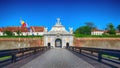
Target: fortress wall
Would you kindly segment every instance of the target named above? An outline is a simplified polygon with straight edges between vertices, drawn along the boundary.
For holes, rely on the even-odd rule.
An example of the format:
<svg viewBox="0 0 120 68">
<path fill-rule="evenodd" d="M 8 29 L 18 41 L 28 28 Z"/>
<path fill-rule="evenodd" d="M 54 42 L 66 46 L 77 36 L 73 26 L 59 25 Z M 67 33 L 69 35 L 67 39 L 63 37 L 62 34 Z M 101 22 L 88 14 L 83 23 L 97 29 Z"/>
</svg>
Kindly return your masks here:
<svg viewBox="0 0 120 68">
<path fill-rule="evenodd" d="M 99 48 L 103 48 L 116 49 L 120 49 L 120 38 L 74 38 L 74 42 L 73 40 L 74 44 L 74 46 L 85 47 L 94 47 L 97 48 L 95 47 Z M 0 38 L 0 50 L 5 49 L 10 49 L 19 48 L 28 47 L 43 46 L 44 43 L 42 42 L 44 42 L 43 39 L 44 38 Z"/>
<path fill-rule="evenodd" d="M 115 49 L 120 49 L 120 38 L 74 38 L 74 46 L 85 47 L 96 47 L 94 48 L 98 47 L 96 48 L 102 48 Z"/>
<path fill-rule="evenodd" d="M 0 38 L 0 50 L 6 49 L 10 49 L 19 48 L 30 47 L 43 46 L 43 39 L 41 38 Z"/>
</svg>

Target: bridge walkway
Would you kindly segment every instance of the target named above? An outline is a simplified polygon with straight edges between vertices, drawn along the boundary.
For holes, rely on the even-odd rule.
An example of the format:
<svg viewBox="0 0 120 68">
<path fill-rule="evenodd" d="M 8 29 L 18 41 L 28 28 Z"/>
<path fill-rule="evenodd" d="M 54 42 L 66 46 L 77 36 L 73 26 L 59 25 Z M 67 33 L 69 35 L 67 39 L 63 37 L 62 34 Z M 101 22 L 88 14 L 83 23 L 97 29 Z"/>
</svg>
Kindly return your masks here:
<svg viewBox="0 0 120 68">
<path fill-rule="evenodd" d="M 53 48 L 51 49 L 35 58 L 27 63 L 25 63 L 25 64 L 20 66 L 21 63 L 24 63 L 24 60 L 23 60 L 17 64 L 13 64 L 16 66 L 19 65 L 19 68 L 107 68 L 109 67 L 104 67 L 104 65 L 102 65 L 102 64 L 97 67 L 94 66 L 97 64 L 97 63 L 93 64 L 93 65 L 87 62 L 87 60 L 83 60 L 86 58 L 82 56 L 84 59 L 81 58 L 76 55 L 68 50 L 63 48 Z M 94 63 L 94 61 L 88 59 L 89 62 L 93 62 Z M 14 66 L 11 67 L 14 68 Z M 7 67 L 9 68 L 9 66 Z"/>
</svg>

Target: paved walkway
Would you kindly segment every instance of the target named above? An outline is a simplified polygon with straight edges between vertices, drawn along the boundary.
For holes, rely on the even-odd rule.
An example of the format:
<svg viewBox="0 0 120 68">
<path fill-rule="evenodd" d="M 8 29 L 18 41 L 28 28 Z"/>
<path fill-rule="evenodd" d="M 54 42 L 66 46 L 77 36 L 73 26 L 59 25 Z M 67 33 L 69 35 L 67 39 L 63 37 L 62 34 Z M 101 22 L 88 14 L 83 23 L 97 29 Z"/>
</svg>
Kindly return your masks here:
<svg viewBox="0 0 120 68">
<path fill-rule="evenodd" d="M 53 49 L 52 49 L 46 52 L 35 59 L 21 67 L 22 68 L 94 68 L 94 67 L 85 61 L 81 59 L 67 50 L 65 49 L 59 48 L 55 48 Z"/>
</svg>

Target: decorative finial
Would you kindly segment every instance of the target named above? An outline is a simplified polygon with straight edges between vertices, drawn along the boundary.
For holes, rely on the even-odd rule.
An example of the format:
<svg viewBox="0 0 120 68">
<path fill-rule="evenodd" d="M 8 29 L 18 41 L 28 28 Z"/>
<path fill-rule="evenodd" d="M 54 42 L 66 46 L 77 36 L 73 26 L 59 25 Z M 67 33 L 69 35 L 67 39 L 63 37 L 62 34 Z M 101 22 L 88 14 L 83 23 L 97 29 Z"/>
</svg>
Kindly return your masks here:
<svg viewBox="0 0 120 68">
<path fill-rule="evenodd" d="M 44 31 L 47 32 L 48 32 L 48 28 L 46 27 Z"/>
<path fill-rule="evenodd" d="M 60 18 L 57 18 L 57 23 L 60 24 Z"/>
<path fill-rule="evenodd" d="M 73 33 L 73 28 L 71 27 L 69 27 L 70 33 Z"/>
</svg>

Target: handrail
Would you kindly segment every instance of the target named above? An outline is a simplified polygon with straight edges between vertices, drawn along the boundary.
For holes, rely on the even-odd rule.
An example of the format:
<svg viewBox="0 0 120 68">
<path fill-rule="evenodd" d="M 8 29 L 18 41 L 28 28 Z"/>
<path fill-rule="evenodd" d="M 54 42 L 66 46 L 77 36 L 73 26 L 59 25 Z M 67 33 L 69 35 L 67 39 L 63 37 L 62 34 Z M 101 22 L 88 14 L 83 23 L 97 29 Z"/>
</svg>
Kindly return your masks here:
<svg viewBox="0 0 120 68">
<path fill-rule="evenodd" d="M 94 48 L 86 47 L 78 47 L 74 46 L 70 46 L 68 47 L 67 48 L 67 49 L 80 53 L 80 54 L 84 52 L 85 53 L 90 52 L 87 54 L 93 55 L 97 57 L 99 62 L 102 62 L 102 59 L 104 59 L 115 63 L 120 64 L 120 50 L 110 49 Z M 119 59 L 115 59 L 115 62 L 114 59 L 103 57 L 103 55 L 105 55 L 115 57 Z M 92 54 L 94 53 L 98 54 L 96 55 Z M 86 51 L 88 52 L 85 52 Z"/>
<path fill-rule="evenodd" d="M 35 54 L 39 52 L 42 52 L 47 50 L 51 48 L 46 46 L 42 46 L 40 47 L 32 47 L 22 48 L 12 49 L 4 50 L 0 50 L 0 58 L 8 57 L 9 55 L 9 58 L 1 60 L 0 61 L 0 68 L 7 65 L 11 63 L 15 63 L 16 62 L 29 56 Z M 25 56 L 26 56 L 26 57 L 25 57 Z"/>
</svg>

